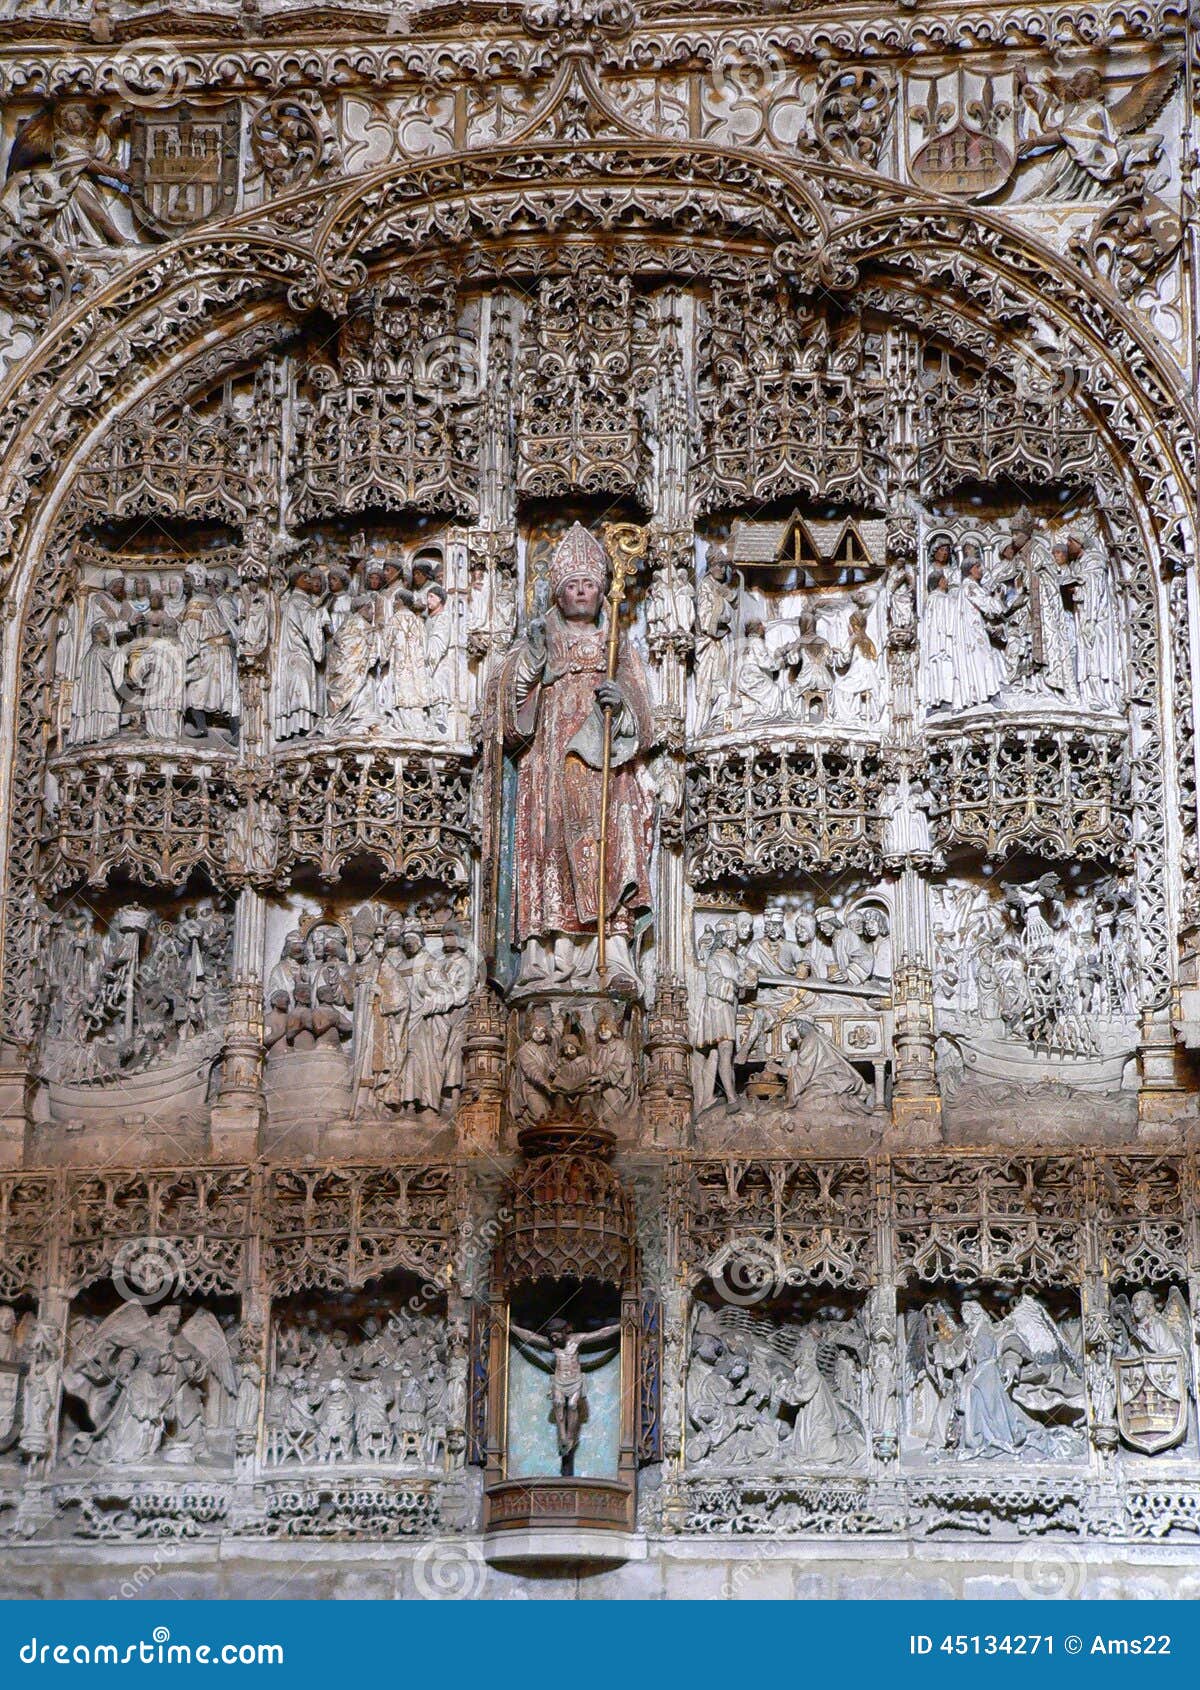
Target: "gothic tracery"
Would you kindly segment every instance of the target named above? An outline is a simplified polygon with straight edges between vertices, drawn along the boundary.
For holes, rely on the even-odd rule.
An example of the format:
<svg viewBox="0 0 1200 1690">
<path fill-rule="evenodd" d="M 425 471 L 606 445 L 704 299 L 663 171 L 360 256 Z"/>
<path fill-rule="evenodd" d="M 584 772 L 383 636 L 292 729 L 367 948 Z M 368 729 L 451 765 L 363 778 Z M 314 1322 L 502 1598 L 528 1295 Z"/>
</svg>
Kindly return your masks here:
<svg viewBox="0 0 1200 1690">
<path fill-rule="evenodd" d="M 0 527 L 5 610 L 0 1115 L 0 1532 L 119 1542 L 147 1535 L 499 1539 L 546 1521 L 628 1536 L 970 1537 L 986 1509 L 995 1535 L 1194 1541 L 1198 1527 L 1197 792 L 1195 757 L 1196 52 L 1173 5 L 1105 9 L 1109 49 L 1094 48 L 1095 8 L 993 9 L 934 34 L 911 9 L 873 24 L 818 4 L 797 14 L 556 1 L 498 21 L 470 2 L 401 24 L 326 7 L 295 87 L 278 37 L 220 0 L 131 34 L 135 0 L 31 0 L 47 31 L 32 47 L 0 6 Z"/>
</svg>

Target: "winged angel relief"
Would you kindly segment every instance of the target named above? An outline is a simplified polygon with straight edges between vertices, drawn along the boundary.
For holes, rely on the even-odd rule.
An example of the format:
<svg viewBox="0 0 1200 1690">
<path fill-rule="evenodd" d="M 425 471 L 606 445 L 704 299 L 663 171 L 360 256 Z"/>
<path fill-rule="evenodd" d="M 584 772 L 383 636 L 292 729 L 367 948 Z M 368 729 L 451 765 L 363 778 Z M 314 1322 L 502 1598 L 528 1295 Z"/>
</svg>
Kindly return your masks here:
<svg viewBox="0 0 1200 1690">
<path fill-rule="evenodd" d="M 1002 1318 L 994 1318 L 976 1298 L 963 1299 L 957 1319 L 947 1301 L 934 1301 L 908 1315 L 909 1428 L 918 1445 L 931 1452 L 952 1452 L 961 1460 L 1033 1455 L 1055 1460 L 1078 1452 L 1086 1406 L 1082 1363 L 1065 1321 L 1061 1327 L 1033 1295 L 1025 1292 Z"/>
<path fill-rule="evenodd" d="M 1080 68 L 1069 75 L 1050 73 L 1038 82 L 1019 72 L 1016 81 L 1018 162 L 1043 161 L 1030 183 L 1026 197 L 1062 200 L 1094 199 L 1099 188 L 1129 181 L 1137 174 L 1145 175 L 1160 159 L 1163 148 L 1162 135 L 1144 130 L 1163 110 L 1177 85 L 1180 66 L 1171 62 L 1144 74 L 1121 94 L 1112 98 L 1112 84 L 1091 67 Z"/>
<path fill-rule="evenodd" d="M 236 1392 L 236 1376 L 226 1333 L 214 1313 L 200 1307 L 186 1317 L 178 1305 L 168 1305 L 152 1316 L 141 1303 L 131 1302 L 98 1322 L 82 1317 L 71 1324 L 63 1382 L 64 1396 L 77 1404 L 75 1418 L 82 1428 L 72 1432 L 64 1448 L 65 1458 L 75 1464 L 143 1464 L 159 1459 L 176 1464 L 192 1464 L 215 1454 L 214 1440 L 229 1423 Z"/>
<path fill-rule="evenodd" d="M 59 249 L 104 248 L 122 244 L 126 237 L 122 227 L 123 205 L 130 193 L 130 177 L 119 161 L 118 134 L 126 118 L 119 109 L 99 110 L 81 102 L 63 102 L 43 108 L 18 129 L 8 161 L 5 186 L 0 196 L 0 216 L 6 233 L 40 241 Z"/>
</svg>

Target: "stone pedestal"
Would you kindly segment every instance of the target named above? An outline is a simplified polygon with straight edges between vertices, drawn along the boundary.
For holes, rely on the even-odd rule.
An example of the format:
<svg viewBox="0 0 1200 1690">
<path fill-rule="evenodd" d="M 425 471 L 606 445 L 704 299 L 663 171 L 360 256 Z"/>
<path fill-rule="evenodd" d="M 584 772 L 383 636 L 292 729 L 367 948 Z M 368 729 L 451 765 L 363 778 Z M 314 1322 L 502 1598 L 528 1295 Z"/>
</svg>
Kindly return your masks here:
<svg viewBox="0 0 1200 1690">
<path fill-rule="evenodd" d="M 894 1096 L 892 1104 L 892 1129 L 888 1140 L 898 1147 L 930 1147 L 942 1143 L 942 1105 L 940 1096 Z"/>
</svg>

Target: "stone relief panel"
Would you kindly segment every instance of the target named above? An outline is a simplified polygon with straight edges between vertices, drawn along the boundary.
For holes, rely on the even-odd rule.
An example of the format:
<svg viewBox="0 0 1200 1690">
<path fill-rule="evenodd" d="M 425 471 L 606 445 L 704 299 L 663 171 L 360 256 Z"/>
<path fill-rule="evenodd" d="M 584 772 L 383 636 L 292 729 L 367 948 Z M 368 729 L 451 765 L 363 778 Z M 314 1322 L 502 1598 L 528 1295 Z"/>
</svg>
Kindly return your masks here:
<svg viewBox="0 0 1200 1690">
<path fill-rule="evenodd" d="M 231 1467 L 238 1398 L 236 1315 L 229 1308 L 218 1311 L 198 1303 L 170 1301 L 151 1313 L 141 1301 L 125 1301 L 104 1315 L 79 1307 L 68 1328 L 62 1379 L 63 1417 L 59 1435 L 59 1460 L 68 1467 L 134 1469 L 146 1467 Z"/>
<path fill-rule="evenodd" d="M 707 1472 L 739 1469 L 767 1473 L 778 1469 L 851 1468 L 864 1462 L 867 1446 L 866 1336 L 860 1309 L 829 1304 L 815 1309 L 794 1306 L 777 1310 L 709 1307 L 700 1302 L 695 1309 L 687 1371 L 685 1451 L 688 1467 Z"/>
<path fill-rule="evenodd" d="M 65 752 L 119 740 L 226 750 L 236 744 L 241 712 L 236 659 L 241 608 L 236 571 L 195 561 L 181 569 L 178 560 L 152 555 L 139 572 L 105 571 L 99 561 L 83 568 L 75 604 L 61 618 L 56 661 L 56 685 L 59 742 Z"/>
<path fill-rule="evenodd" d="M 735 1130 L 795 1132 L 858 1122 L 868 1132 L 868 1117 L 886 1110 L 894 1031 L 892 921 L 888 894 L 864 891 L 855 895 L 839 888 L 828 903 L 810 894 L 771 904 L 759 915 L 747 909 L 695 913 L 694 952 L 700 988 L 693 1007 L 693 1094 L 698 1118 L 713 1110 L 749 1116 Z"/>
<path fill-rule="evenodd" d="M 1007 533 L 961 524 L 928 536 L 920 634 L 923 703 L 930 723 L 987 707 L 999 711 L 1081 711 L 1101 715 L 1120 715 L 1128 698 L 1126 631 L 1120 574 L 1094 518 L 1062 523 L 1052 532 L 1027 509 L 1012 516 Z"/>
<path fill-rule="evenodd" d="M 136 1095 L 140 1106 L 179 1115 L 201 1115 L 210 1095 L 213 1065 L 220 1052 L 231 978 L 233 917 L 227 904 L 211 895 L 169 905 L 129 903 L 100 918 L 87 903 L 70 903 L 48 919 L 44 977 L 47 1006 L 44 1056 L 49 1111 L 57 1119 L 78 1119 L 113 1106 L 114 1086 L 128 1108 Z"/>
<path fill-rule="evenodd" d="M 1134 916 L 1129 888 L 1117 878 L 1070 885 L 1060 874 L 1050 870 L 1034 879 L 986 884 L 950 879 L 930 887 L 930 909 L 936 954 L 933 989 L 939 1075 L 944 1103 L 955 1111 L 981 1107 L 988 1092 L 1045 1100 L 1050 1120 L 1056 1108 L 1065 1115 L 1088 1095 L 1126 1118 L 1137 1042 Z"/>
<path fill-rule="evenodd" d="M 359 1293 L 330 1303 L 293 1301 L 275 1306 L 265 1401 L 265 1464 L 269 1467 L 363 1464 L 441 1473 L 448 1462 L 448 1419 L 455 1418 L 457 1459 L 462 1460 L 462 1404 L 456 1414 L 447 1399 L 454 1367 L 448 1355 L 444 1311 L 420 1308 L 420 1297 Z"/>
<path fill-rule="evenodd" d="M 382 739 L 464 748 L 472 699 L 466 660 L 471 611 L 464 548 L 443 534 L 404 543 L 363 532 L 338 546 L 317 536 L 290 569 L 280 605 L 272 687 L 271 726 L 276 744 L 311 739 Z"/>
<path fill-rule="evenodd" d="M 1086 1396 L 1079 1313 L 1048 1308 L 1056 1299 L 1025 1292 L 1015 1294 L 927 1296 L 903 1313 L 906 1401 L 901 1451 L 914 1462 L 1032 1460 L 1049 1463 L 1083 1460 L 1086 1454 Z"/>
<path fill-rule="evenodd" d="M 272 911 L 268 933 L 281 929 L 278 957 L 267 974 L 264 1031 L 267 1107 L 278 1122 L 316 1117 L 440 1116 L 453 1111 L 463 1086 L 463 1045 L 468 1007 L 480 973 L 476 951 L 464 934 L 459 911 L 447 900 L 430 897 L 404 908 L 371 900 L 336 914 L 326 910 L 303 914 L 298 926 L 286 929 L 287 911 Z"/>
</svg>

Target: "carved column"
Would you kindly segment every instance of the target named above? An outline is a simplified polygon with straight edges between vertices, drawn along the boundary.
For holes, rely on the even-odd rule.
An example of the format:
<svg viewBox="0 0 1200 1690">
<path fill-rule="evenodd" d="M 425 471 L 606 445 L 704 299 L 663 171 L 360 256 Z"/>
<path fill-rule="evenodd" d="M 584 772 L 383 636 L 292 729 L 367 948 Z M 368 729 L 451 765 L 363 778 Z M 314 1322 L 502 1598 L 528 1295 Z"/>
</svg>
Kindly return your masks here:
<svg viewBox="0 0 1200 1690">
<path fill-rule="evenodd" d="M 687 659 L 694 641 L 690 619 L 681 617 L 678 595 L 667 593 L 670 617 L 650 634 L 649 647 L 658 673 L 658 791 L 660 826 L 655 919 L 656 993 L 647 1028 L 643 1113 L 653 1145 L 679 1149 L 687 1144 L 692 1108 L 687 993 L 686 895 L 683 849 L 687 688 Z M 689 478 L 691 371 L 687 350 L 692 334 L 692 300 L 672 289 L 658 297 L 659 374 L 654 396 L 652 498 L 654 514 L 653 565 L 667 584 L 693 581 L 695 568 L 695 537 L 690 515 Z"/>
<path fill-rule="evenodd" d="M 265 902 L 259 893 L 248 887 L 239 892 L 235 909 L 232 985 L 226 1026 L 220 1091 L 211 1113 L 212 1154 L 219 1160 L 240 1161 L 252 1159 L 258 1154 L 260 1129 L 266 1115 L 262 1085 L 264 1057 L 263 1040 L 263 966 L 265 943 Z"/>
<path fill-rule="evenodd" d="M 466 1151 L 493 1151 L 499 1146 L 505 1090 L 506 1044 L 507 1015 L 499 997 L 485 981 L 477 989 L 471 1000 L 464 1033 L 463 1054 L 463 1090 L 456 1123 L 459 1146 Z"/>
<path fill-rule="evenodd" d="M 895 1042 L 893 1081 L 893 1123 L 906 1142 L 929 1144 L 941 1142 L 941 1101 L 936 1074 L 932 976 L 928 960 L 928 885 L 913 860 L 905 860 L 896 883 L 897 946 L 893 983 Z"/>
</svg>

